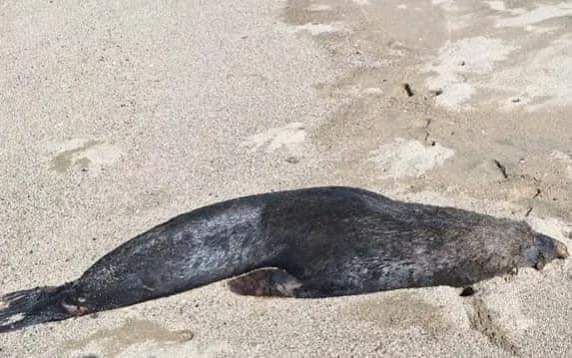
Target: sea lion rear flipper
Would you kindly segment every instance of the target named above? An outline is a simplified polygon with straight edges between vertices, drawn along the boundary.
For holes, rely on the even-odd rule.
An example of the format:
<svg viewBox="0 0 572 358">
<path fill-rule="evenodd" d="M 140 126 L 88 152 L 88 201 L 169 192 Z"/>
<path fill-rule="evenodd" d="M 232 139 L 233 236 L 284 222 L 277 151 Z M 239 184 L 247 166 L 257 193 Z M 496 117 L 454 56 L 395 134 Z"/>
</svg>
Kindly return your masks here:
<svg viewBox="0 0 572 358">
<path fill-rule="evenodd" d="M 232 292 L 240 295 L 274 297 L 294 297 L 296 289 L 302 288 L 302 283 L 296 278 L 284 270 L 276 268 L 264 268 L 258 270 L 252 271 L 243 275 L 230 280 L 228 286 Z"/>
<path fill-rule="evenodd" d="M 64 307 L 65 299 L 74 296 L 75 290 L 73 286 L 68 284 L 57 287 L 41 287 L 9 293 L 0 297 L 0 333 L 7 332 L 42 323 L 62 320 L 74 316 L 78 316 L 70 312 Z"/>
</svg>

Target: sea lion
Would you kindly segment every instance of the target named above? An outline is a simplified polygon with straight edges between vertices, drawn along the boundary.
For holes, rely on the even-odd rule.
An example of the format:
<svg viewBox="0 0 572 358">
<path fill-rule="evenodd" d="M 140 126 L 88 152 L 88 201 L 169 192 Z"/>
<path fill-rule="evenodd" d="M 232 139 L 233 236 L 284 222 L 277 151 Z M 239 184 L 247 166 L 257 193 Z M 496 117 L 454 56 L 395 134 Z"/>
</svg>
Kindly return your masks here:
<svg viewBox="0 0 572 358">
<path fill-rule="evenodd" d="M 230 286 L 234 292 L 249 295 L 312 298 L 358 294 L 393 289 L 442 285 L 463 287 L 494 276 L 510 273 L 517 267 L 533 267 L 540 269 L 551 260 L 568 256 L 565 244 L 533 231 L 526 223 L 496 218 L 459 209 L 400 202 L 366 190 L 347 187 L 318 187 L 248 196 L 203 207 L 176 217 L 128 241 L 101 258 L 78 279 L 58 287 L 46 287 L 16 292 L 3 296 L 4 308 L 0 310 L 0 333 L 40 323 L 61 320 L 90 313 L 122 307 L 157 298 L 171 295 L 217 281 L 245 274 L 231 281 Z"/>
</svg>

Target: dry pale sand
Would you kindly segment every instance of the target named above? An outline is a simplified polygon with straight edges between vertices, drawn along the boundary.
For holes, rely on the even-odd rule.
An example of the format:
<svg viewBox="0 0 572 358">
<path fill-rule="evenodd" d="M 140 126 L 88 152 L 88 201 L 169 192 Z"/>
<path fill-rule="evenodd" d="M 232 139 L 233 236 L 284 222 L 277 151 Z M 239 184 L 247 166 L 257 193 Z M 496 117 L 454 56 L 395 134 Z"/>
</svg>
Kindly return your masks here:
<svg viewBox="0 0 572 358">
<path fill-rule="evenodd" d="M 572 5 L 567 1 L 386 0 L 196 1 L 104 0 L 68 1 L 0 0 L 0 245 L 0 291 L 6 292 L 38 285 L 52 285 L 76 278 L 95 260 L 129 238 L 181 212 L 224 199 L 257 192 L 329 184 L 361 186 L 400 199 L 468 208 L 485 213 L 526 220 L 539 230 L 571 244 L 572 220 L 572 36 L 569 32 Z M 516 276 L 481 283 L 476 297 L 460 298 L 458 290 L 446 287 L 406 290 L 324 300 L 259 299 L 232 295 L 221 282 L 186 293 L 118 310 L 0 335 L 1 357 L 151 357 L 498 356 L 572 356 L 572 260 L 549 265 L 543 272 L 522 269 Z"/>
</svg>

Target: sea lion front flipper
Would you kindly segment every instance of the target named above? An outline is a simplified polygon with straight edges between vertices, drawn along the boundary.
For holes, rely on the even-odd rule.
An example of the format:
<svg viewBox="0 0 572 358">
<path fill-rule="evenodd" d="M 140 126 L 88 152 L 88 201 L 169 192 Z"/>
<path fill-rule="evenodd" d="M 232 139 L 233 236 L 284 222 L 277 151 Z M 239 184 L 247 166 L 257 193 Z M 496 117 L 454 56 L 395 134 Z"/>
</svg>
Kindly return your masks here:
<svg viewBox="0 0 572 358">
<path fill-rule="evenodd" d="M 240 295 L 274 297 L 295 297 L 295 290 L 303 286 L 298 279 L 281 269 L 275 268 L 264 268 L 258 270 L 252 271 L 243 275 L 230 280 L 228 286 L 232 292 Z"/>
</svg>

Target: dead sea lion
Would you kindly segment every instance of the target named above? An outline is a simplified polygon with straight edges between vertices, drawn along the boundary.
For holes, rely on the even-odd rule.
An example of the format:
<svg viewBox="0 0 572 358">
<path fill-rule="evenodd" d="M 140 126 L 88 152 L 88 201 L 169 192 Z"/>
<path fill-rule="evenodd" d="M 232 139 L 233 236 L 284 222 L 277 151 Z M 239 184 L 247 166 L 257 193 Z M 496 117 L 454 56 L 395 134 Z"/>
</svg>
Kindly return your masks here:
<svg viewBox="0 0 572 358">
<path fill-rule="evenodd" d="M 90 313 L 118 308 L 177 293 L 243 274 L 230 282 L 231 289 L 239 294 L 311 298 L 357 294 L 393 289 L 442 285 L 461 287 L 498 275 L 510 273 L 517 267 L 535 267 L 540 270 L 550 260 L 568 257 L 565 244 L 535 232 L 525 223 L 502 219 L 463 210 L 401 202 L 361 189 L 345 187 L 321 187 L 248 196 L 200 208 L 174 218 L 128 241 L 100 259 L 78 279 L 58 287 L 37 288 L 8 294 L 1 298 L 5 306 L 0 306 L 0 333 L 44 322 L 61 320 Z"/>
</svg>

